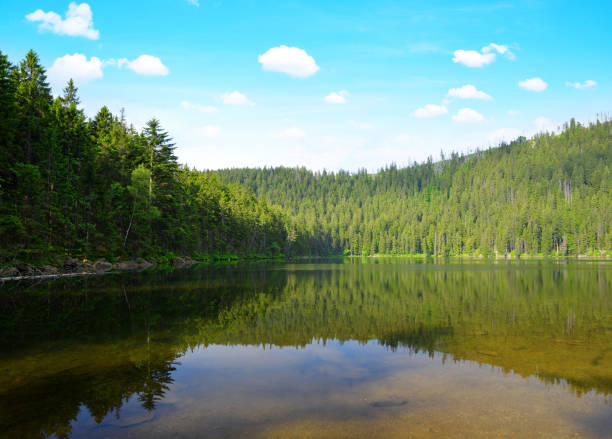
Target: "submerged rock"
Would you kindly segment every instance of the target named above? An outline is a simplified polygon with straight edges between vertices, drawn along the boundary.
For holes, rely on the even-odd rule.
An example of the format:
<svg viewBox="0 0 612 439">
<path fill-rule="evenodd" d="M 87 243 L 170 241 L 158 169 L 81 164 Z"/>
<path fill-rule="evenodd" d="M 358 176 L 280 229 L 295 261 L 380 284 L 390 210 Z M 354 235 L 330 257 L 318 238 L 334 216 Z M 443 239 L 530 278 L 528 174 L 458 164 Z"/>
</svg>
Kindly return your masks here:
<svg viewBox="0 0 612 439">
<path fill-rule="evenodd" d="M 63 266 L 64 271 L 69 272 L 71 272 L 76 271 L 80 263 L 80 261 L 76 259 L 71 257 L 67 257 L 63 262 L 62 266 Z"/>
<path fill-rule="evenodd" d="M 156 266 L 156 264 L 148 261 L 142 258 L 137 258 L 135 261 L 136 264 L 138 269 L 148 268 Z"/>
<path fill-rule="evenodd" d="M 97 272 L 105 272 L 110 270 L 113 268 L 113 264 L 103 259 L 101 259 L 94 262 L 93 267 Z"/>
<path fill-rule="evenodd" d="M 185 261 L 183 258 L 179 257 L 176 257 L 172 259 L 171 264 L 172 266 L 177 267 L 181 267 L 185 265 Z"/>
<path fill-rule="evenodd" d="M 41 268 L 41 273 L 46 275 L 57 274 L 59 271 L 60 270 L 56 267 L 51 265 L 46 265 Z"/>
<path fill-rule="evenodd" d="M 375 401 L 371 403 L 370 402 L 370 406 L 377 408 L 395 407 L 402 406 L 406 405 L 409 402 L 406 400 L 399 401 L 387 400 L 382 400 L 380 401 Z"/>
<path fill-rule="evenodd" d="M 196 261 L 191 258 L 187 256 L 188 257 L 176 257 L 172 259 L 171 264 L 174 267 L 183 267 L 192 265 L 196 263 Z"/>
<path fill-rule="evenodd" d="M 138 268 L 138 267 L 135 261 L 121 261 L 123 262 L 119 262 L 112 265 L 112 268 L 118 270 L 134 270 Z"/>
<path fill-rule="evenodd" d="M 124 261 L 113 264 L 112 267 L 114 269 L 123 271 L 132 270 L 140 270 L 148 268 L 156 267 L 156 264 L 148 261 L 142 258 L 135 259 L 137 260 Z"/>
</svg>

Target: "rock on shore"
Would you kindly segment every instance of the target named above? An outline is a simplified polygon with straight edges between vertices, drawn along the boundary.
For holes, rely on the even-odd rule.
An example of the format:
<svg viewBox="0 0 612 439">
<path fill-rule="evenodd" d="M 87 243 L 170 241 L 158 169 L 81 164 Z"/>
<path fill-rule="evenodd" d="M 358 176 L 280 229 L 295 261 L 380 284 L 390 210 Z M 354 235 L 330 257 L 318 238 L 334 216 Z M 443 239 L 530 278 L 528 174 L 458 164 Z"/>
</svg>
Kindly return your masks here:
<svg viewBox="0 0 612 439">
<path fill-rule="evenodd" d="M 98 274 L 108 272 L 113 270 L 120 271 L 137 271 L 155 267 L 158 264 L 146 260 L 142 258 L 131 260 L 112 263 L 104 259 L 99 259 L 95 261 L 81 260 L 71 257 L 67 257 L 62 259 L 58 259 L 55 265 L 51 265 L 37 266 L 25 263 L 18 263 L 13 266 L 0 268 L 0 279 L 5 278 L 47 277 L 67 275 L 90 274 Z M 196 263 L 196 261 L 189 257 L 175 257 L 170 261 L 170 265 L 176 268 L 186 267 Z"/>
</svg>

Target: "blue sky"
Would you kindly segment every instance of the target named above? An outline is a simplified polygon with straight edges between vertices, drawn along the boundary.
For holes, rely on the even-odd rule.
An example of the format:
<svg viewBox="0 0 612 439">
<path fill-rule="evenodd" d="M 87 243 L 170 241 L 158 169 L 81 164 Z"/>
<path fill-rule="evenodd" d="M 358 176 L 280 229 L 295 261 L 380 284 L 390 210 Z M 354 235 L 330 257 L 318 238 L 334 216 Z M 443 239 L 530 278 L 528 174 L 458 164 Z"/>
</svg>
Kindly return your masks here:
<svg viewBox="0 0 612 439">
<path fill-rule="evenodd" d="M 499 2 L 415 1 L 286 1 L 152 0 L 145 2 L 104 0 L 81 2 L 26 0 L 0 2 L 0 50 L 17 63 L 31 47 L 37 51 L 57 94 L 68 77 L 75 77 L 85 112 L 92 117 L 103 104 L 116 112 L 125 107 L 126 118 L 140 130 L 148 118 L 158 117 L 177 143 L 179 160 L 201 169 L 244 166 L 303 165 L 312 169 L 375 169 L 392 162 L 402 165 L 444 153 L 487 147 L 520 134 L 530 135 L 540 130 L 551 130 L 572 117 L 582 121 L 594 120 L 599 113 L 612 113 L 612 40 L 608 22 L 612 9 L 610 2 L 529 1 Z"/>
</svg>

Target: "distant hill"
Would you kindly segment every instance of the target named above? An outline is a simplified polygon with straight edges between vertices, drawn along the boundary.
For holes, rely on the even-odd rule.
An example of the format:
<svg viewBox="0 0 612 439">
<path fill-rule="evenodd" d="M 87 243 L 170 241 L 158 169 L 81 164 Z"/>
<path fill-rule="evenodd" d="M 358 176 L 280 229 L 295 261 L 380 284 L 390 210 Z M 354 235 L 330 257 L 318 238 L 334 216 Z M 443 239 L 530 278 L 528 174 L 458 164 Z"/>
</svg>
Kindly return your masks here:
<svg viewBox="0 0 612 439">
<path fill-rule="evenodd" d="M 376 173 L 316 172 L 301 168 L 227 169 L 214 172 L 225 182 L 244 185 L 269 202 L 279 206 L 294 219 L 304 252 L 312 254 L 340 253 L 363 254 L 476 254 L 513 253 L 571 255 L 598 254 L 612 250 L 612 125 L 610 121 L 601 121 L 585 126 L 571 119 L 560 134 L 540 134 L 530 139 L 520 138 L 513 142 L 469 155 L 457 155 L 404 168 L 389 166 Z"/>
<path fill-rule="evenodd" d="M 400 169 L 392 165 L 372 175 L 365 172 L 315 172 L 302 168 L 237 169 L 200 172 L 178 164 L 172 139 L 156 119 L 151 119 L 141 132 L 103 106 L 92 120 L 81 109 L 76 87 L 70 80 L 61 97 L 53 97 L 37 55 L 32 50 L 15 66 L 0 51 L 0 266 L 20 261 L 51 262 L 57 256 L 73 255 L 85 258 L 151 256 L 169 260 L 174 254 L 189 255 L 199 259 L 345 254 L 423 254 L 427 255 L 492 254 L 598 255 L 612 251 L 612 123 L 608 120 L 583 126 L 572 120 L 559 135 L 543 134 L 466 156 L 457 155 Z"/>
</svg>

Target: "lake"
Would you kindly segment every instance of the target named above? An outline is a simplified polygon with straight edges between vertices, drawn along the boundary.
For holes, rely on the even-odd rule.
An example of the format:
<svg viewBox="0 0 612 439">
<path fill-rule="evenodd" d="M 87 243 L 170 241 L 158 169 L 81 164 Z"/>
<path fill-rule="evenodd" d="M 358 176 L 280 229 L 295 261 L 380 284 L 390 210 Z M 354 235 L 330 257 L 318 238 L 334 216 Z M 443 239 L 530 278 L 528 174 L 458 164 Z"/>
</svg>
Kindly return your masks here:
<svg viewBox="0 0 612 439">
<path fill-rule="evenodd" d="M 183 270 L 120 274 L 0 284 L 0 438 L 124 438 L 362 438 L 612 438 L 612 262 L 584 261 L 428 261 L 404 258 L 352 259 L 196 266 Z"/>
</svg>

